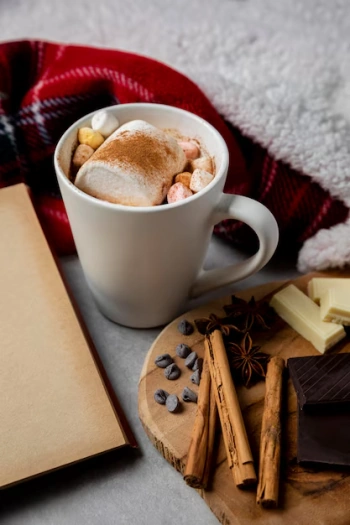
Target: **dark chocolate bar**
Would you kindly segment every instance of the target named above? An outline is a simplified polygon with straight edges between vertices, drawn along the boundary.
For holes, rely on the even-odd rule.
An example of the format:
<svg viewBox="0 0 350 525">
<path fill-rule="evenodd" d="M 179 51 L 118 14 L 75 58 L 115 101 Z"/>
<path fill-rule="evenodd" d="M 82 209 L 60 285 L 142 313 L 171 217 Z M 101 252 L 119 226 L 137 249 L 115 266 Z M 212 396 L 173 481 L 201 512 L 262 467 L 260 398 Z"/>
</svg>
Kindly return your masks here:
<svg viewBox="0 0 350 525">
<path fill-rule="evenodd" d="M 317 405 L 350 403 L 350 353 L 344 353 L 340 354 L 290 358 L 287 363 L 291 379 L 296 391 L 300 408 Z"/>
<path fill-rule="evenodd" d="M 297 456 L 298 462 L 302 464 L 321 464 L 331 466 L 350 466 L 350 408 L 346 411 L 344 405 L 334 406 L 326 406 L 322 405 L 317 409 L 311 411 L 299 409 Z"/>
</svg>

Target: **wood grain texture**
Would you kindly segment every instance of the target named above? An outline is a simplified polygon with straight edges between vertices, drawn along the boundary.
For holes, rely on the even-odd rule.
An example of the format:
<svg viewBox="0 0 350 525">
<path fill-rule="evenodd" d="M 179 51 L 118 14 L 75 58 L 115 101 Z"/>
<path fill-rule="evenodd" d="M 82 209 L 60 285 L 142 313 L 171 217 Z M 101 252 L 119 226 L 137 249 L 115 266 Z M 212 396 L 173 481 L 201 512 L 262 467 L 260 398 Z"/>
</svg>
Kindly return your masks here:
<svg viewBox="0 0 350 525">
<path fill-rule="evenodd" d="M 198 491 L 222 524 L 229 525 L 296 525 L 349 525 L 348 496 L 350 489 L 350 471 L 313 470 L 300 467 L 296 462 L 297 401 L 290 379 L 285 387 L 280 496 L 279 508 L 275 510 L 264 509 L 255 504 L 256 490 L 242 491 L 236 487 L 227 464 L 222 435 L 218 434 L 217 453 L 212 482 L 208 489 Z M 196 331 L 189 336 L 182 336 L 177 329 L 178 322 L 182 317 L 192 321 L 197 318 L 207 316 L 211 313 L 223 315 L 223 305 L 231 302 L 229 296 L 194 310 L 175 320 L 162 331 L 152 346 L 145 360 L 139 383 L 139 416 L 149 438 L 160 452 L 179 472 L 183 473 L 197 405 L 182 403 L 181 413 L 170 414 L 164 406 L 158 405 L 152 398 L 157 387 L 180 396 L 185 386 L 198 390 L 190 381 L 191 370 L 186 369 L 183 360 L 176 355 L 175 348 L 181 342 L 188 344 L 202 357 L 204 349 L 203 336 Z M 282 357 L 286 360 L 290 357 L 319 354 L 310 343 L 300 336 L 282 320 L 278 319 L 273 329 L 254 339 L 254 344 L 260 344 L 264 352 Z M 242 387 L 237 390 L 256 467 L 258 462 L 261 426 L 265 389 L 264 381 L 248 389 Z M 177 381 L 167 381 L 162 370 L 154 365 L 155 356 L 169 352 L 183 372 Z M 235 294 L 247 301 L 253 294 L 257 300 L 268 297 L 287 283 L 279 282 L 264 285 Z M 291 281 L 304 292 L 310 278 L 314 276 L 350 276 L 338 274 L 313 273 Z M 331 350 L 338 352 L 350 351 L 349 335 Z"/>
</svg>

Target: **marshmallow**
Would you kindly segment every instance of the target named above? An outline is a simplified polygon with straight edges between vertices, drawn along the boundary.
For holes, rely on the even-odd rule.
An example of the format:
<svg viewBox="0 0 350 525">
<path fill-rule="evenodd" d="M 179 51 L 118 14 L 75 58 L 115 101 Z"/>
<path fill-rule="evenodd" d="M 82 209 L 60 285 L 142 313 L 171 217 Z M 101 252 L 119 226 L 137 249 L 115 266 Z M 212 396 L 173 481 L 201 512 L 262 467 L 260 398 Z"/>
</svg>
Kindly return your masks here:
<svg viewBox="0 0 350 525">
<path fill-rule="evenodd" d="M 214 174 L 214 165 L 213 161 L 211 157 L 200 157 L 200 158 L 190 161 L 190 165 L 193 171 L 196 169 L 199 169 L 204 170 L 212 174 Z"/>
<path fill-rule="evenodd" d="M 97 198 L 114 203 L 132 206 L 152 206 L 161 204 L 164 200 L 176 174 L 183 171 L 187 161 L 184 153 L 175 139 L 161 130 L 142 120 L 134 120 L 123 125 L 107 138 L 94 154 L 79 170 L 75 179 L 75 185 L 83 191 Z"/>
<path fill-rule="evenodd" d="M 94 152 L 93 148 L 86 144 L 79 144 L 74 153 L 72 160 L 74 167 L 78 169 L 91 157 Z"/>
<path fill-rule="evenodd" d="M 91 147 L 95 150 L 100 146 L 101 146 L 104 141 L 104 138 L 101 133 L 98 132 L 88 127 L 84 127 L 79 129 L 78 134 L 78 140 L 80 144 L 85 144 Z"/>
<path fill-rule="evenodd" d="M 101 110 L 94 114 L 91 121 L 91 126 L 93 130 L 98 132 L 102 134 L 106 138 L 112 134 L 119 126 L 119 122 L 117 118 L 112 114 L 104 110 Z"/>
<path fill-rule="evenodd" d="M 190 185 L 190 189 L 195 193 L 197 193 L 206 187 L 214 178 L 214 176 L 210 173 L 204 170 L 200 169 L 195 169 L 191 177 Z"/>
<path fill-rule="evenodd" d="M 195 143 L 187 141 L 178 141 L 179 146 L 182 148 L 188 160 L 193 160 L 198 158 L 200 154 L 200 151 L 198 147 Z"/>
<path fill-rule="evenodd" d="M 188 172 L 184 172 L 177 174 L 175 178 L 175 183 L 179 182 L 183 183 L 186 187 L 189 187 L 192 174 Z"/>
<path fill-rule="evenodd" d="M 170 188 L 167 195 L 167 200 L 169 204 L 180 201 L 189 197 L 193 195 L 192 191 L 186 186 L 182 183 L 180 182 L 176 182 L 178 183 L 173 184 Z"/>
</svg>

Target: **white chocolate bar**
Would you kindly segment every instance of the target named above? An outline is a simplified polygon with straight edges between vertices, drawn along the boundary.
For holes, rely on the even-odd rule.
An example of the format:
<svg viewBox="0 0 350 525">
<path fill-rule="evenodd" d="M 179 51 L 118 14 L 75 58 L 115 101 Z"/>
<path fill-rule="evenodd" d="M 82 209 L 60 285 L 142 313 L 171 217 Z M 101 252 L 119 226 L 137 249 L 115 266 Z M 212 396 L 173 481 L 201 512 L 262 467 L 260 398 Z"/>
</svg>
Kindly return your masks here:
<svg viewBox="0 0 350 525">
<path fill-rule="evenodd" d="M 306 339 L 311 342 L 320 353 L 323 353 L 332 347 L 346 335 L 343 326 L 332 323 L 328 323 L 321 320 L 320 309 L 307 295 L 302 292 L 294 285 L 289 285 L 274 295 L 271 300 L 270 304 L 281 318 L 287 322 L 290 326 Z"/>
<path fill-rule="evenodd" d="M 343 287 L 338 287 L 330 288 L 321 295 L 320 308 L 321 319 L 324 321 L 330 321 L 334 323 L 345 325 L 350 325 L 350 295 L 349 284 L 345 287 L 343 283 Z"/>
<path fill-rule="evenodd" d="M 314 278 L 309 281 L 307 290 L 310 298 L 318 304 L 320 304 L 320 300 L 321 296 L 331 288 L 336 287 L 344 287 L 342 286 L 350 287 L 350 278 Z"/>
</svg>

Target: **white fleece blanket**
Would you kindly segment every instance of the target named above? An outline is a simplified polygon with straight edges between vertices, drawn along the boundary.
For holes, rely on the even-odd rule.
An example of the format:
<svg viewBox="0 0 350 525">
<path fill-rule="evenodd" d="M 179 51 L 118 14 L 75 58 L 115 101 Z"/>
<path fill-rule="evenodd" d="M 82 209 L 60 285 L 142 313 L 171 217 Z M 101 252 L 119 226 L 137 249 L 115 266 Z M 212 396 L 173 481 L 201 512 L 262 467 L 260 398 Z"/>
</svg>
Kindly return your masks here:
<svg viewBox="0 0 350 525">
<path fill-rule="evenodd" d="M 200 86 L 220 113 L 249 136 L 256 139 L 276 158 L 289 163 L 292 167 L 309 175 L 332 195 L 350 206 L 350 0 L 89 0 L 34 0 L 3 0 L 0 5 L 0 40 L 15 39 L 29 37 L 117 48 L 140 53 L 159 59 L 183 72 Z M 350 218 L 345 223 L 319 232 L 305 243 L 299 254 L 299 270 L 304 271 L 340 266 L 350 262 Z"/>
</svg>

